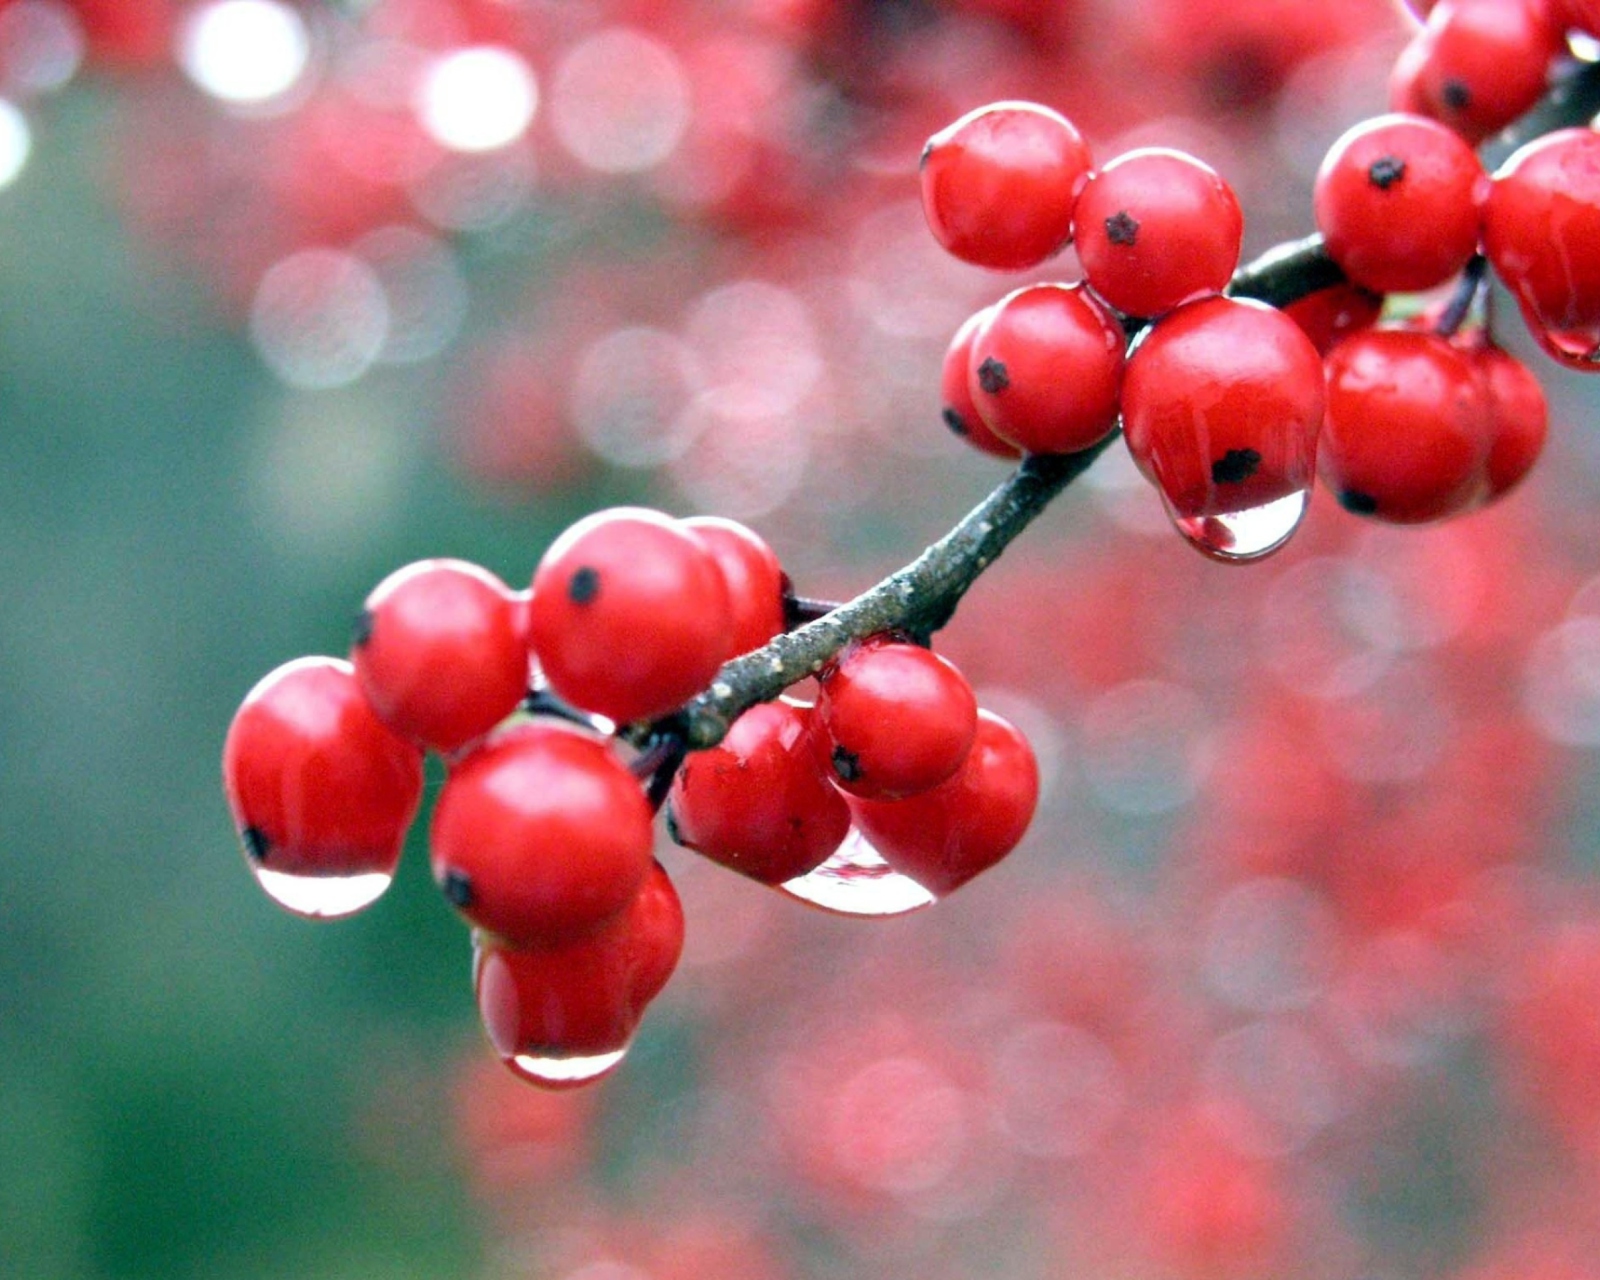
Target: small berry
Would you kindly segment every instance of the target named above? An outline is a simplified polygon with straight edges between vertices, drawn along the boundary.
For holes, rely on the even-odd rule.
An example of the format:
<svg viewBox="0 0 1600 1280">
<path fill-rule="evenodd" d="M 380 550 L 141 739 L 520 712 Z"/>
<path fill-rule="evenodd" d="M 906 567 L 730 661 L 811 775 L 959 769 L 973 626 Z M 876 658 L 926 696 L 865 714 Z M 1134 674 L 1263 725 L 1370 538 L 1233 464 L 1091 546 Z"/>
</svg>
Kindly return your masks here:
<svg viewBox="0 0 1600 1280">
<path fill-rule="evenodd" d="M 683 520 L 680 524 L 703 542 L 715 560 L 727 586 L 733 617 L 733 637 L 727 657 L 736 657 L 761 647 L 785 629 L 784 603 L 785 575 L 778 557 L 764 539 L 743 524 L 725 517 L 699 516 Z"/>
<path fill-rule="evenodd" d="M 1355 284 L 1377 293 L 1415 291 L 1434 287 L 1457 274 L 1477 250 L 1481 207 L 1489 183 L 1477 156 L 1458 134 L 1431 119 L 1390 113 L 1358 124 L 1339 138 L 1324 158 L 1314 184 L 1313 203 L 1316 222 L 1330 255 Z"/>
<path fill-rule="evenodd" d="M 1037 266 L 1070 243 L 1073 203 L 1093 164 L 1088 146 L 1073 123 L 1046 107 L 1026 102 L 1000 102 L 972 111 L 930 138 L 921 157 L 920 180 L 923 207 L 930 230 L 947 251 L 966 262 L 999 270 L 1024 270 Z"/>
<path fill-rule="evenodd" d="M 1486 465 L 1486 488 L 1482 499 L 1487 502 L 1500 497 L 1519 484 L 1532 469 L 1543 449 L 1548 429 L 1548 403 L 1539 379 L 1518 358 L 1488 342 L 1469 351 L 1469 359 L 1486 386 L 1491 422 L 1491 443 Z"/>
<path fill-rule="evenodd" d="M 1384 298 L 1360 287 L 1346 283 L 1315 291 L 1290 303 L 1283 308 L 1284 312 L 1300 326 L 1319 353 L 1324 355 L 1347 334 L 1371 327 L 1381 315 Z"/>
<path fill-rule="evenodd" d="M 976 334 L 989 318 L 990 309 L 985 308 L 971 314 L 958 329 L 945 353 L 941 370 L 942 415 L 946 426 L 973 447 L 992 456 L 1012 460 L 1021 457 L 1021 449 L 992 432 L 973 400 L 971 390 L 971 348 Z"/>
<path fill-rule="evenodd" d="M 479 1011 L 488 1038 L 507 1066 L 523 1078 L 547 1087 L 564 1087 L 593 1081 L 619 1064 L 644 1012 L 671 976 L 683 948 L 684 922 L 680 900 L 661 865 L 653 863 L 637 892 L 614 918 L 583 938 L 558 944 L 517 948 L 482 933 L 475 937 L 474 983 Z"/>
<path fill-rule="evenodd" d="M 816 741 L 819 729 L 811 707 L 783 700 L 754 706 L 739 716 L 718 746 L 691 754 L 675 779 L 669 802 L 672 836 L 681 844 L 758 881 L 776 885 L 815 869 L 841 844 L 851 823 L 846 803 L 820 771 Z"/>
<path fill-rule="evenodd" d="M 634 895 L 650 866 L 653 845 L 652 814 L 641 787 L 605 741 L 563 724 L 538 721 L 514 725 L 471 750 L 455 764 L 440 792 L 432 820 L 430 846 L 434 878 L 466 919 L 514 944 L 532 946 L 582 935 L 618 913 Z"/>
<path fill-rule="evenodd" d="M 663 715 L 704 689 L 732 650 L 734 613 L 725 576 L 705 542 L 674 519 L 656 511 L 624 507 L 597 512 L 572 525 L 549 547 L 534 576 L 529 621 L 533 652 L 555 693 L 577 706 L 623 723 Z"/>
<path fill-rule="evenodd" d="M 247 694 L 230 724 L 223 750 L 224 790 L 253 871 L 298 878 L 391 877 L 421 798 L 422 750 L 384 725 L 371 708 L 349 663 L 330 657 L 306 657 L 284 664 L 266 676 Z M 274 895 L 286 908 L 320 918 L 349 913 L 372 899 L 336 907 L 313 904 L 316 895 L 305 896 L 300 907 L 291 896 Z"/>
<path fill-rule="evenodd" d="M 1125 314 L 1142 317 L 1157 316 L 1188 300 L 1224 289 L 1238 264 L 1243 228 L 1242 212 L 1231 188 L 1213 169 L 1186 153 L 1160 148 L 1144 148 L 1121 155 L 1090 176 L 1078 198 L 1074 216 L 1074 237 L 1088 283 L 1100 297 Z"/>
<path fill-rule="evenodd" d="M 1376 330 L 1352 335 L 1332 351 L 1326 360 L 1328 408 L 1319 450 L 1319 469 L 1323 479 L 1348 511 L 1395 523 L 1416 523 L 1441 519 L 1466 509 L 1482 496 L 1491 438 L 1490 411 L 1485 387 L 1466 355 L 1435 334 L 1405 330 Z"/>
<path fill-rule="evenodd" d="M 919 645 L 878 638 L 849 648 L 821 678 L 817 714 L 825 732 L 820 739 L 834 783 L 850 794 L 870 798 L 900 797 L 924 791 L 951 776 L 965 758 L 975 733 L 977 706 L 971 687 L 953 664 Z"/>
<path fill-rule="evenodd" d="M 418 562 L 389 575 L 368 597 L 358 622 L 350 659 L 374 710 L 397 732 L 446 754 L 485 734 L 517 708 L 527 689 L 529 664 L 525 637 L 518 623 L 519 603 L 500 579 L 477 566 L 457 560 L 436 559 Z"/>
<path fill-rule="evenodd" d="M 996 436 L 1030 453 L 1073 453 L 1093 446 L 1115 428 L 1126 341 L 1120 324 L 1083 285 L 1038 284 L 1014 291 L 990 309 L 974 334 L 969 359 L 969 395 L 983 421 Z"/>
<path fill-rule="evenodd" d="M 968 756 L 957 774 L 930 790 L 900 800 L 849 800 L 856 824 L 889 865 L 939 897 L 949 893 L 1010 853 L 1026 833 L 1038 801 L 1039 777 L 1035 757 L 1024 735 L 1007 721 L 987 710 L 979 712 L 976 734 Z"/>
</svg>

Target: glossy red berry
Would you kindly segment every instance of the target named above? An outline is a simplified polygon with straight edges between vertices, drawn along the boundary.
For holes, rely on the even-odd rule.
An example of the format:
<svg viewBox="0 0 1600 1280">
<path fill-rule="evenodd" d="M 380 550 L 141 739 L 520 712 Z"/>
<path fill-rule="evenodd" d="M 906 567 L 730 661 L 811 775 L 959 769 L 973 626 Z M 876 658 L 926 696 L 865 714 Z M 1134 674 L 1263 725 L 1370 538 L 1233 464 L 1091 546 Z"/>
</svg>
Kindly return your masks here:
<svg viewBox="0 0 1600 1280">
<path fill-rule="evenodd" d="M 1481 498 L 1492 429 L 1485 389 L 1467 356 L 1436 334 L 1404 330 L 1380 330 L 1355 334 L 1336 347 L 1326 360 L 1328 407 L 1320 448 L 1319 467 L 1322 477 L 1348 511 L 1395 523 L 1416 523 L 1440 519 L 1462 511 Z"/>
<path fill-rule="evenodd" d="M 1426 117 L 1390 113 L 1358 124 L 1339 138 L 1324 158 L 1313 188 L 1314 217 L 1329 254 L 1355 284 L 1378 293 L 1416 291 L 1434 287 L 1458 273 L 1478 248 L 1481 205 L 1488 192 L 1488 179 L 1474 151 L 1452 130 Z"/>
<path fill-rule="evenodd" d="M 560 944 L 517 948 L 481 933 L 475 938 L 474 979 L 479 1012 L 489 1041 L 509 1068 L 531 1082 L 556 1089 L 594 1081 L 619 1065 L 646 1007 L 665 986 L 682 952 L 684 921 L 679 897 L 664 870 L 654 863 L 636 893 L 613 919 L 582 938 Z"/>
<path fill-rule="evenodd" d="M 1600 133 L 1586 127 L 1552 132 L 1519 148 L 1494 174 L 1484 212 L 1484 246 L 1494 270 L 1518 300 L 1527 323 L 1549 352 L 1575 368 L 1600 369 Z"/>
<path fill-rule="evenodd" d="M 1280 311 L 1254 301 L 1215 297 L 1190 303 L 1166 315 L 1143 334 L 1129 357 L 1122 402 L 1125 439 L 1138 468 L 1158 487 L 1171 513 L 1192 540 L 1203 546 L 1220 538 L 1202 530 L 1206 521 L 1261 509 L 1278 501 L 1293 501 L 1297 514 L 1314 479 L 1317 438 L 1324 407 L 1322 361 L 1300 327 Z M 1239 558 L 1263 554 L 1282 539 L 1263 547 L 1240 548 Z M 1282 538 L 1294 530 L 1293 518 L 1283 527 Z M 1213 549 L 1226 555 L 1230 547 L 1219 543 Z"/>
<path fill-rule="evenodd" d="M 757 649 L 785 630 L 785 575 L 776 553 L 757 533 L 733 519 L 715 516 L 696 516 L 681 521 L 682 527 L 697 536 L 714 558 L 727 586 L 733 622 L 733 638 L 727 656 L 731 658 Z"/>
<path fill-rule="evenodd" d="M 330 918 L 351 913 L 375 899 L 389 883 L 420 800 L 422 785 L 422 750 L 387 727 L 372 710 L 349 663 L 330 657 L 306 657 L 287 663 L 263 678 L 247 695 L 230 724 L 223 750 L 223 781 L 228 804 L 254 874 L 273 898 L 288 909 L 311 917 Z"/>
<path fill-rule="evenodd" d="M 1079 196 L 1074 215 L 1074 238 L 1087 281 L 1099 296 L 1124 313 L 1141 317 L 1157 316 L 1186 301 L 1224 289 L 1238 264 L 1243 230 L 1242 212 L 1231 188 L 1214 169 L 1184 152 L 1160 148 L 1143 148 L 1116 157 L 1088 179 Z"/>
<path fill-rule="evenodd" d="M 973 746 L 958 773 L 925 793 L 898 800 L 850 800 L 850 807 L 858 827 L 889 865 L 938 896 L 943 896 L 1001 860 L 1021 841 L 1032 819 L 1038 799 L 1039 777 L 1035 756 L 1024 735 L 1004 719 L 986 710 L 980 711 Z"/>
<path fill-rule="evenodd" d="M 1551 22 L 1546 0 L 1437 0 L 1423 25 L 1397 59 L 1389 88 L 1392 109 L 1430 116 L 1451 127 L 1475 146 L 1528 111 L 1544 93 L 1549 63 L 1564 47 L 1559 27 Z"/>
<path fill-rule="evenodd" d="M 990 308 L 985 308 L 973 313 L 963 322 L 953 337 L 942 362 L 940 385 L 943 421 L 950 431 L 978 450 L 996 457 L 1012 460 L 1021 457 L 1021 449 L 996 435 L 984 420 L 972 397 L 970 386 L 971 349 L 976 334 L 989 318 Z"/>
<path fill-rule="evenodd" d="M 877 638 L 848 648 L 821 678 L 817 714 L 825 734 L 820 744 L 835 784 L 854 795 L 870 798 L 901 797 L 927 790 L 952 775 L 966 757 L 976 728 L 977 706 L 970 685 L 953 664 L 919 645 Z"/>
<path fill-rule="evenodd" d="M 930 138 L 923 150 L 919 173 L 923 207 L 930 230 L 948 252 L 969 263 L 1000 270 L 1025 270 L 1039 265 L 1070 243 L 1073 202 L 1092 165 L 1089 147 L 1076 127 L 1062 115 L 1035 103 L 1000 102 L 972 111 Z"/>
<path fill-rule="evenodd" d="M 991 308 L 973 336 L 969 360 L 969 394 L 982 419 L 994 434 L 1030 453 L 1073 453 L 1102 441 L 1115 427 L 1126 339 L 1119 321 L 1082 285 L 1039 284 L 1016 290 Z"/>
<path fill-rule="evenodd" d="M 1549 417 L 1547 399 L 1539 379 L 1517 357 L 1487 342 L 1468 351 L 1469 359 L 1486 387 L 1490 420 L 1490 450 L 1486 461 L 1484 501 L 1491 501 L 1510 491 L 1525 478 L 1539 458 L 1547 436 Z"/>
<path fill-rule="evenodd" d="M 1371 327 L 1381 314 L 1385 298 L 1357 286 L 1346 283 L 1315 291 L 1284 306 L 1283 311 L 1300 326 L 1320 354 L 1325 354 L 1347 334 Z"/>
<path fill-rule="evenodd" d="M 1552 0 L 1553 15 L 1559 20 L 1590 35 L 1600 35 L 1600 0 Z"/>
<path fill-rule="evenodd" d="M 525 634 L 519 622 L 520 603 L 500 580 L 479 566 L 456 560 L 436 559 L 414 563 L 388 576 L 369 596 L 355 626 L 351 657 L 358 679 L 379 716 L 397 732 L 447 754 L 488 732 L 516 709 L 527 690 L 529 664 Z"/>
<path fill-rule="evenodd" d="M 690 754 L 676 778 L 669 799 L 669 824 L 677 842 L 760 882 L 778 885 L 816 868 L 842 843 L 851 821 L 843 798 L 822 774 L 817 741 L 819 730 L 812 707 L 781 700 L 752 707 L 736 720 L 718 746 Z"/>
<path fill-rule="evenodd" d="M 653 846 L 652 813 L 641 787 L 605 741 L 565 724 L 539 721 L 515 725 L 480 744 L 456 763 L 440 792 L 432 820 L 430 841 L 433 876 L 447 897 L 470 922 L 516 945 L 537 945 L 581 935 L 619 912 L 638 890 L 650 865 Z"/>
<path fill-rule="evenodd" d="M 731 650 L 734 620 L 726 578 L 705 543 L 675 519 L 644 508 L 616 508 L 592 514 L 569 527 L 549 548 L 535 573 L 529 619 L 533 652 L 553 690 L 567 701 L 622 723 L 666 714 L 706 687 Z"/>
</svg>

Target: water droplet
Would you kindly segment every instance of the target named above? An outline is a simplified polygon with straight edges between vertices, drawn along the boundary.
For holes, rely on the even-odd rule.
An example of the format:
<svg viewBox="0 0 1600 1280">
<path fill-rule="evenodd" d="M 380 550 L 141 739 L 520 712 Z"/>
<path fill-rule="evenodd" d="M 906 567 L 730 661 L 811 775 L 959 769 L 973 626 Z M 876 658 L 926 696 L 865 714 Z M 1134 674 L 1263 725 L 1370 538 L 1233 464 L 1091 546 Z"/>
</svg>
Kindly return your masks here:
<svg viewBox="0 0 1600 1280">
<path fill-rule="evenodd" d="M 586 1055 L 556 1055 L 544 1056 L 528 1053 L 515 1054 L 505 1059 L 506 1064 L 514 1073 L 535 1084 L 550 1088 L 561 1088 L 582 1085 L 596 1080 L 614 1070 L 625 1058 L 629 1045 L 624 1046 L 609 1052 Z"/>
<path fill-rule="evenodd" d="M 935 895 L 915 881 L 890 867 L 861 833 L 853 828 L 839 848 L 820 866 L 779 886 L 781 891 L 801 901 L 837 914 L 866 917 L 889 917 L 901 915 L 933 904 Z"/>
<path fill-rule="evenodd" d="M 392 881 L 393 875 L 381 872 L 367 872 L 341 876 L 296 875 L 252 865 L 253 873 L 264 892 L 277 904 L 292 913 L 314 919 L 330 920 L 349 916 L 368 906 L 384 893 Z"/>
<path fill-rule="evenodd" d="M 1600 324 L 1568 330 L 1551 329 L 1538 323 L 1529 315 L 1529 329 L 1544 351 L 1564 366 L 1581 372 L 1600 373 Z"/>
<path fill-rule="evenodd" d="M 1168 513 L 1175 527 L 1191 544 L 1208 557 L 1225 562 L 1248 562 L 1262 558 L 1283 546 L 1301 523 L 1309 504 L 1309 489 L 1300 490 L 1259 506 L 1235 512 L 1189 517 L 1179 516 L 1168 507 Z"/>
</svg>

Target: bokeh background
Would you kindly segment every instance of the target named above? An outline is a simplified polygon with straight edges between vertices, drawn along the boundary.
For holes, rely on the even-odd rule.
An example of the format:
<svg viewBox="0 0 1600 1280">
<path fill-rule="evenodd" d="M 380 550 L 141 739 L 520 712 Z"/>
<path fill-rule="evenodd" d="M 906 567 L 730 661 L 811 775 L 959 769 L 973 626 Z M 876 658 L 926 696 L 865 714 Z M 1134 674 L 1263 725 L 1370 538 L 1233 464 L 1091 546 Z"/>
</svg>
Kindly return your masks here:
<svg viewBox="0 0 1600 1280">
<path fill-rule="evenodd" d="M 432 554 L 474 559 L 521 587 L 553 534 L 582 512 L 623 501 L 738 517 L 763 532 L 806 594 L 847 596 L 915 553 L 1005 473 L 943 431 L 935 389 L 942 350 L 962 317 L 1018 283 L 943 259 L 920 223 L 914 163 L 926 135 L 985 100 L 1033 97 L 1072 115 L 1103 158 L 1142 143 L 1187 147 L 1224 172 L 1247 210 L 1247 253 L 1308 230 L 1311 174 L 1334 136 L 1378 109 L 1408 20 L 1385 0 L 875 0 L 3 0 L 0 25 L 0 1274 L 45 1278 L 805 1280 L 815 1277 L 1590 1277 L 1600 1256 L 1600 768 L 1600 450 L 1595 382 L 1541 365 L 1554 410 L 1549 453 L 1527 486 L 1494 509 L 1433 529 L 1372 527 L 1319 497 L 1290 549 L 1258 566 L 1217 566 L 1182 544 L 1129 462 L 1109 454 L 974 591 L 941 645 L 1039 750 L 1046 792 L 1033 833 L 1011 860 L 931 910 L 884 922 L 826 916 L 665 846 L 688 913 L 689 951 L 616 1076 L 583 1093 L 540 1094 L 496 1063 L 472 1010 L 468 938 L 432 887 L 417 839 L 391 892 L 359 919 L 315 926 L 275 910 L 240 858 L 219 787 L 219 751 L 231 711 L 260 674 L 301 653 L 341 653 L 364 594 L 393 567 Z"/>
</svg>

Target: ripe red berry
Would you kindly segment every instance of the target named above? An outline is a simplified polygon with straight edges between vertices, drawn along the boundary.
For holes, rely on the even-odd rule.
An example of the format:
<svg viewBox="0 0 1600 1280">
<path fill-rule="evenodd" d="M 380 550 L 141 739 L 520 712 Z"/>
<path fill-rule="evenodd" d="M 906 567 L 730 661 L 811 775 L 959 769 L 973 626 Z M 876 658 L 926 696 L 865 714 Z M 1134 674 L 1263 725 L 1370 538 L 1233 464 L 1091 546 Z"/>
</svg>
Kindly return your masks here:
<svg viewBox="0 0 1600 1280">
<path fill-rule="evenodd" d="M 1355 284 L 1378 293 L 1416 291 L 1434 287 L 1458 273 L 1477 250 L 1481 205 L 1488 192 L 1488 180 L 1475 153 L 1457 133 L 1431 119 L 1392 113 L 1359 123 L 1339 138 L 1324 158 L 1315 182 L 1313 197 L 1315 219 L 1329 254 Z"/>
<path fill-rule="evenodd" d="M 616 508 L 591 514 L 568 528 L 549 548 L 535 572 L 529 618 L 533 651 L 554 692 L 575 705 L 624 723 L 666 714 L 706 687 L 731 650 L 734 621 L 726 579 L 704 542 L 675 519 L 643 508 Z"/>
<path fill-rule="evenodd" d="M 960 770 L 945 782 L 921 794 L 897 800 L 850 800 L 850 807 L 858 827 L 890 866 L 940 897 L 950 892 L 1009 854 L 1025 835 L 1037 804 L 1040 777 L 1032 750 L 1022 733 L 998 715 L 980 710 L 974 742 Z"/>
<path fill-rule="evenodd" d="M 1120 322 L 1082 285 L 1038 284 L 1014 291 L 989 310 L 973 337 L 969 361 L 969 394 L 980 416 L 994 434 L 1030 453 L 1071 453 L 1086 449 L 1102 440 L 1115 427 L 1126 340 Z"/>
<path fill-rule="evenodd" d="M 1012 460 L 1021 457 L 1021 449 L 996 435 L 984 420 L 972 397 L 970 373 L 972 343 L 978 331 L 988 320 L 991 309 L 985 308 L 971 314 L 957 330 L 945 354 L 941 369 L 942 416 L 945 426 L 976 449 L 996 457 Z"/>
<path fill-rule="evenodd" d="M 1484 246 L 1495 271 L 1518 300 L 1530 328 L 1552 354 L 1577 368 L 1600 369 L 1600 133 L 1586 127 L 1552 132 L 1519 148 L 1494 174 L 1484 212 Z"/>
<path fill-rule="evenodd" d="M 932 234 L 947 251 L 966 262 L 1001 270 L 1024 270 L 1040 264 L 1070 243 L 1073 202 L 1092 165 L 1089 147 L 1073 123 L 1045 106 L 1023 102 L 1000 102 L 972 111 L 930 138 L 922 152 L 920 175 L 923 208 Z"/>
<path fill-rule="evenodd" d="M 727 586 L 732 615 L 732 642 L 726 657 L 732 658 L 759 648 L 785 630 L 785 575 L 778 557 L 764 539 L 743 524 L 725 517 L 699 516 L 682 520 L 681 525 L 700 539 L 715 560 Z"/>
<path fill-rule="evenodd" d="M 1355 334 L 1336 347 L 1326 360 L 1328 407 L 1319 453 L 1319 470 L 1346 510 L 1396 523 L 1416 523 L 1444 518 L 1467 508 L 1481 496 L 1492 434 L 1486 391 L 1467 356 L 1436 334 L 1404 330 L 1379 330 Z"/>
<path fill-rule="evenodd" d="M 1315 291 L 1287 304 L 1283 311 L 1300 326 L 1319 353 L 1324 355 L 1346 334 L 1368 328 L 1379 319 L 1384 303 L 1383 297 L 1360 287 L 1346 283 Z"/>
<path fill-rule="evenodd" d="M 223 782 L 228 804 L 253 871 L 272 897 L 288 909 L 314 918 L 331 918 L 356 911 L 376 898 L 389 883 L 420 800 L 422 784 L 422 750 L 387 727 L 372 711 L 349 663 L 331 657 L 306 657 L 287 663 L 263 678 L 247 695 L 230 724 L 223 751 Z"/>
<path fill-rule="evenodd" d="M 816 868 L 842 843 L 851 821 L 843 798 L 821 773 L 817 740 L 820 730 L 811 707 L 781 700 L 752 707 L 736 720 L 718 746 L 690 754 L 675 780 L 669 800 L 669 825 L 677 842 L 762 883 L 780 884 Z"/>
<path fill-rule="evenodd" d="M 1551 21 L 1545 0 L 1440 0 L 1431 8 L 1426 21 L 1397 59 L 1389 88 L 1392 109 L 1430 116 L 1451 127 L 1475 146 L 1528 111 L 1545 92 L 1548 64 L 1565 47 L 1559 27 Z"/>
<path fill-rule="evenodd" d="M 851 647 L 821 677 L 817 714 L 826 732 L 820 744 L 835 784 L 854 795 L 870 798 L 901 797 L 927 790 L 951 776 L 966 758 L 975 731 L 978 706 L 969 684 L 953 664 L 919 645 L 877 638 Z"/>
<path fill-rule="evenodd" d="M 559 944 L 518 948 L 481 934 L 475 937 L 474 982 L 480 1014 L 488 1038 L 507 1066 L 523 1078 L 547 1087 L 567 1087 L 597 1079 L 620 1063 L 645 1009 L 666 984 L 681 954 L 685 930 L 681 905 L 671 881 L 659 864 L 652 864 L 638 891 L 612 920 L 580 939 Z"/>
<path fill-rule="evenodd" d="M 636 893 L 651 863 L 653 815 L 641 787 L 606 742 L 565 724 L 541 721 L 516 725 L 480 744 L 456 763 L 440 792 L 432 820 L 430 844 L 434 879 L 466 919 L 516 945 L 532 946 L 579 936 L 618 913 Z"/>
<path fill-rule="evenodd" d="M 1593 35 L 1600 35 L 1600 0 L 1552 0 L 1552 15 L 1559 21 Z"/>
<path fill-rule="evenodd" d="M 1160 148 L 1143 148 L 1118 156 L 1089 178 L 1079 196 L 1074 215 L 1074 237 L 1086 279 L 1099 296 L 1126 314 L 1142 317 L 1157 316 L 1186 301 L 1224 289 L 1238 264 L 1243 228 L 1242 212 L 1231 188 L 1214 169 L 1184 152 Z"/>
<path fill-rule="evenodd" d="M 478 566 L 457 560 L 435 559 L 414 563 L 391 574 L 369 595 L 356 626 L 351 655 L 357 677 L 378 715 L 397 732 L 447 754 L 486 733 L 517 708 L 527 689 L 529 661 L 518 600 L 498 578 Z"/>
<path fill-rule="evenodd" d="M 1530 472 L 1543 450 L 1548 428 L 1548 404 L 1541 382 L 1520 360 L 1490 342 L 1471 348 L 1469 358 L 1486 387 L 1490 417 L 1490 449 L 1486 464 L 1486 488 L 1483 501 L 1492 501 L 1512 489 Z"/>
<path fill-rule="evenodd" d="M 1314 479 L 1316 443 L 1324 406 L 1322 362 L 1308 338 L 1288 316 L 1259 302 L 1215 297 L 1189 303 L 1166 315 L 1143 334 L 1130 354 L 1122 398 L 1125 439 L 1140 470 L 1156 485 L 1181 528 L 1200 544 L 1215 540 L 1198 532 L 1205 521 L 1260 509 L 1279 500 L 1305 497 Z M 1294 530 L 1290 519 L 1279 538 L 1263 547 L 1240 548 L 1239 558 L 1263 554 Z M 1231 549 L 1220 544 L 1214 549 L 1225 554 Z"/>
</svg>

